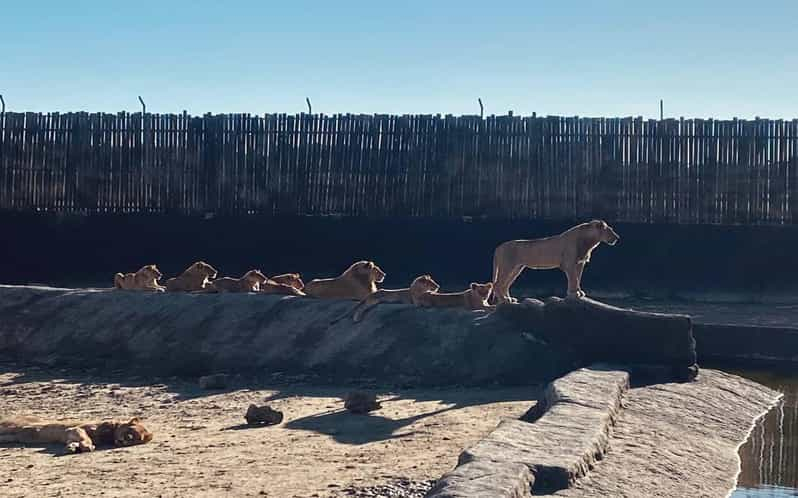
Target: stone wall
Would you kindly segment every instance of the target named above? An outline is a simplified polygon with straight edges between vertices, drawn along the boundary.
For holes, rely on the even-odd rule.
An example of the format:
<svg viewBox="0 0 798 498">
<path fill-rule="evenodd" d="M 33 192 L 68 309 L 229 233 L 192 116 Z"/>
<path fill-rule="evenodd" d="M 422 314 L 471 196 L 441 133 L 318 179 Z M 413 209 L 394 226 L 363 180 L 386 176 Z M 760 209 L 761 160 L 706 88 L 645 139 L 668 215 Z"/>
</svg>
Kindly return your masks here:
<svg viewBox="0 0 798 498">
<path fill-rule="evenodd" d="M 624 311 L 589 301 L 554 301 L 544 306 L 532 303 L 506 306 L 491 314 L 454 309 L 421 309 L 406 305 L 381 305 L 370 311 L 362 322 L 356 324 L 344 317 L 354 302 L 253 294 L 195 294 L 0 286 L 0 354 L 21 360 L 85 367 L 140 369 L 167 375 L 196 375 L 214 372 L 275 371 L 321 375 L 332 379 L 369 378 L 418 384 L 526 384 L 544 382 L 582 365 L 598 361 L 659 366 L 676 375 L 684 375 L 695 363 L 695 351 L 689 318 Z"/>
</svg>

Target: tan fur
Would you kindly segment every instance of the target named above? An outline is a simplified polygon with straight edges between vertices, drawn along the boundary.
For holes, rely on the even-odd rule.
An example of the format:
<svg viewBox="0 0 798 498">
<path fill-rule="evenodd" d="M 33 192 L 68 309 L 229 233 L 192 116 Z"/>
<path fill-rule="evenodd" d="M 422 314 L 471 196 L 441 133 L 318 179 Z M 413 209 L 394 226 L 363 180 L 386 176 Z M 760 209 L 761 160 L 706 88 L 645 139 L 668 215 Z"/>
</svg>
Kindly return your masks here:
<svg viewBox="0 0 798 498">
<path fill-rule="evenodd" d="M 45 444 L 59 443 L 64 444 L 67 451 L 72 453 L 93 451 L 98 445 L 128 446 L 147 443 L 152 440 L 153 434 L 147 430 L 138 418 L 134 417 L 127 422 L 107 421 L 96 423 L 91 423 L 75 421 L 49 421 L 34 417 L 27 416 L 0 420 L 0 443 Z"/>
<path fill-rule="evenodd" d="M 261 284 L 267 283 L 268 279 L 263 273 L 258 270 L 250 270 L 240 278 L 225 277 L 214 280 L 204 289 L 198 292 L 236 292 L 240 293 L 251 292 L 257 292 L 261 290 Z"/>
<path fill-rule="evenodd" d="M 281 283 L 278 283 L 270 279 L 266 279 L 268 280 L 260 285 L 260 292 L 267 294 L 277 294 L 299 296 L 304 296 L 307 294 L 293 286 Z"/>
<path fill-rule="evenodd" d="M 177 277 L 168 279 L 165 284 L 167 291 L 174 292 L 188 292 L 201 290 L 208 286 L 211 279 L 216 278 L 217 274 L 217 270 L 209 264 L 202 261 L 197 261 L 188 267 L 182 274 Z"/>
<path fill-rule="evenodd" d="M 114 277 L 114 287 L 119 289 L 130 290 L 140 290 L 157 291 L 161 292 L 166 289 L 157 282 L 162 276 L 162 274 L 155 264 L 150 265 L 146 265 L 134 273 L 130 273 L 124 274 L 120 273 L 116 273 Z"/>
<path fill-rule="evenodd" d="M 342 274 L 336 278 L 316 279 L 312 280 L 305 285 L 304 291 L 307 295 L 319 298 L 361 300 L 378 290 L 376 285 L 384 280 L 385 274 L 373 261 L 359 261 L 354 263 Z"/>
<path fill-rule="evenodd" d="M 380 289 L 360 301 L 351 312 L 353 321 L 357 322 L 361 321 L 364 314 L 370 309 L 380 303 L 390 303 L 413 304 L 410 287 L 409 288 L 390 290 L 392 289 Z M 433 292 L 437 292 L 440 288 L 439 284 L 429 275 L 423 275 L 415 278 L 411 285 L 415 287 L 419 293 L 423 290 Z"/>
<path fill-rule="evenodd" d="M 558 235 L 539 239 L 525 240 L 516 240 L 505 242 L 498 246 L 494 254 L 494 271 L 493 275 L 494 293 L 498 302 L 517 302 L 509 293 L 509 289 L 524 268 L 541 269 L 560 269 L 565 273 L 568 280 L 567 296 L 572 297 L 581 297 L 585 295 L 581 287 L 581 278 L 585 266 L 590 260 L 592 251 L 602 242 L 613 245 L 621 238 L 606 222 L 600 220 L 593 221 L 577 225 Z"/>
<path fill-rule="evenodd" d="M 468 290 L 456 293 L 446 293 L 432 292 L 421 287 L 410 286 L 411 294 L 414 305 L 421 307 L 461 307 L 468 310 L 472 310 L 491 309 L 493 307 L 488 303 L 493 289 L 493 284 L 489 282 L 484 284 L 475 283 L 471 283 Z"/>
<path fill-rule="evenodd" d="M 302 291 L 304 288 L 304 283 L 301 278 L 301 275 L 297 273 L 288 273 L 270 277 L 270 280 L 278 284 L 287 285 L 293 287 L 298 290 Z"/>
</svg>

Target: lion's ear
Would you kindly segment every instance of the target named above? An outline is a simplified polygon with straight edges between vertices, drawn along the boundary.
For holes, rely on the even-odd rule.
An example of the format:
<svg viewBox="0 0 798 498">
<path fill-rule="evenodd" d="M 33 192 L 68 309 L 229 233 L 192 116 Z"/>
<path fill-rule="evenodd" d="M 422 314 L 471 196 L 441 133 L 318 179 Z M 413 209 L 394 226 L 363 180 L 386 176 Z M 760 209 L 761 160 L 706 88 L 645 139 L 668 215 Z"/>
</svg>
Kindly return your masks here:
<svg viewBox="0 0 798 498">
<path fill-rule="evenodd" d="M 470 289 L 475 291 L 478 286 L 478 284 L 473 282 L 470 285 Z"/>
<path fill-rule="evenodd" d="M 367 265 L 370 269 L 373 269 L 375 267 L 375 263 L 373 261 L 369 261 L 368 260 Z"/>
<path fill-rule="evenodd" d="M 140 421 L 142 420 L 138 417 L 132 417 L 129 421 L 128 423 L 130 424 L 134 424 L 142 422 Z"/>
</svg>

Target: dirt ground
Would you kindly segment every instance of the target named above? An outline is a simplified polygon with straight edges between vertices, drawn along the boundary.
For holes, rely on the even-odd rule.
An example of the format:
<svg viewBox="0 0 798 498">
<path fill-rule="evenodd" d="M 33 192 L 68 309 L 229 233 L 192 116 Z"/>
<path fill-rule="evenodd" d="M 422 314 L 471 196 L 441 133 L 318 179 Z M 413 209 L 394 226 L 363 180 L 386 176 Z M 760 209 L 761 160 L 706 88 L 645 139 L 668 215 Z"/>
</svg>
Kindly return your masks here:
<svg viewBox="0 0 798 498">
<path fill-rule="evenodd" d="M 422 496 L 433 480 L 455 466 L 459 452 L 492 430 L 502 418 L 518 417 L 535 403 L 538 388 L 411 389 L 392 392 L 370 385 L 379 395 L 383 408 L 368 415 L 351 415 L 343 409 L 342 398 L 354 386 L 322 387 L 299 383 L 280 377 L 256 381 L 237 378 L 225 391 L 203 391 L 192 381 L 173 379 L 147 379 L 20 367 L 13 364 L 0 364 L 0 417 L 37 414 L 49 418 L 76 418 L 88 420 L 142 416 L 156 438 L 149 444 L 127 448 L 103 449 L 89 454 L 63 455 L 61 447 L 28 447 L 12 444 L 0 445 L 0 493 L 1 497 L 134 496 L 191 497 L 214 496 L 320 497 L 359 496 Z M 243 415 L 249 403 L 268 404 L 286 414 L 282 425 L 252 429 L 244 425 Z"/>
</svg>

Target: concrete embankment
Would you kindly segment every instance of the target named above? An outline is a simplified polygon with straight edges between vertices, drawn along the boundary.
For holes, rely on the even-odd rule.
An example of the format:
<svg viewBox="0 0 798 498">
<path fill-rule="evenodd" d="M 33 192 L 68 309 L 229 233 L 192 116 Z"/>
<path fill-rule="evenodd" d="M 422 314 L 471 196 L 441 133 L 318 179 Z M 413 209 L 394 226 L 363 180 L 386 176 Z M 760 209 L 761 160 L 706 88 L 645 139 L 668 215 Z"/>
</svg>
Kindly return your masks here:
<svg viewBox="0 0 798 498">
<path fill-rule="evenodd" d="M 190 294 L 0 286 L 0 354 L 17 359 L 70 366 L 135 369 L 166 375 L 248 371 L 315 373 L 334 379 L 367 377 L 419 384 L 473 384 L 484 383 L 525 384 L 546 382 L 575 368 L 595 362 L 646 363 L 678 377 L 695 371 L 695 350 L 689 317 L 630 312 L 587 300 L 521 304 L 504 307 L 491 314 L 469 312 L 457 309 L 421 309 L 405 305 L 382 305 L 369 312 L 363 321 L 356 324 L 344 317 L 354 302 L 253 294 Z"/>
<path fill-rule="evenodd" d="M 441 478 L 428 496 L 432 498 L 462 498 L 469 497 L 520 498 L 543 495 L 578 497 L 727 496 L 734 487 L 739 470 L 738 448 L 746 440 L 755 421 L 772 407 L 780 397 L 779 393 L 751 381 L 712 370 L 703 370 L 694 382 L 653 384 L 628 390 L 628 373 L 603 367 L 591 367 L 573 372 L 553 382 L 540 400 L 533 421 L 505 420 L 484 439 L 462 453 L 458 467 Z"/>
</svg>

